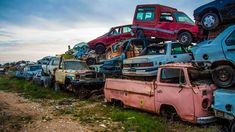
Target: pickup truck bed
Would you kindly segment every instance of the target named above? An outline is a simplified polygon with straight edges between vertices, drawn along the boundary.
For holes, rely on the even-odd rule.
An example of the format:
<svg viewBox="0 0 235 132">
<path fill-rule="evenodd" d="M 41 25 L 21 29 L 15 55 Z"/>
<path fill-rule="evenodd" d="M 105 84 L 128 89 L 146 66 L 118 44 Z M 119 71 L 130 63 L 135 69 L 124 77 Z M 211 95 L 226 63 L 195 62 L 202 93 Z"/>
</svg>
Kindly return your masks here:
<svg viewBox="0 0 235 132">
<path fill-rule="evenodd" d="M 121 79 L 113 79 L 109 78 L 107 79 L 106 80 L 105 87 L 106 87 L 104 91 L 106 99 L 110 102 L 113 99 L 122 101 L 124 105 L 127 104 L 133 107 L 141 109 L 145 108 L 145 110 L 152 112 L 156 112 L 155 108 L 154 102 L 155 98 L 154 97 L 154 81 L 150 82 L 144 81 L 137 81 Z M 112 95 L 112 99 L 111 96 L 108 95 Z M 141 87 L 142 89 L 139 88 Z"/>
</svg>

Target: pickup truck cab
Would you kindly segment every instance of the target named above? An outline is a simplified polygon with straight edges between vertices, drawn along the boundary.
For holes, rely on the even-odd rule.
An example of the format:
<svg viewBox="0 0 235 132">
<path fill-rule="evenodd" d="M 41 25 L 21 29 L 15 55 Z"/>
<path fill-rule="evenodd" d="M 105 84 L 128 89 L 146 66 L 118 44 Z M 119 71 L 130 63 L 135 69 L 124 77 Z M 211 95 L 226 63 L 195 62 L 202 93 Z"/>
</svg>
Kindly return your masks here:
<svg viewBox="0 0 235 132">
<path fill-rule="evenodd" d="M 215 112 L 215 116 L 220 118 L 229 120 L 229 128 L 230 132 L 234 132 L 235 130 L 235 111 L 234 106 L 235 108 L 235 101 L 234 103 L 235 97 L 235 90 L 229 89 L 231 90 L 225 89 L 219 89 L 215 91 L 214 92 L 214 101 L 213 108 Z"/>
<path fill-rule="evenodd" d="M 207 41 L 202 42 L 191 48 L 195 59 L 195 62 L 199 65 L 205 67 L 209 67 L 212 72 L 212 76 L 214 83 L 216 83 L 219 87 L 226 88 L 231 86 L 235 84 L 235 25 L 231 25 L 233 26 L 230 26 L 217 36 L 215 39 Z"/>
<path fill-rule="evenodd" d="M 107 46 L 108 46 L 114 43 L 124 39 L 128 39 L 131 38 L 133 33 L 131 31 L 131 25 L 121 25 L 123 26 L 112 27 L 109 32 L 95 39 L 88 42 L 88 46 L 92 49 L 93 49 L 99 54 L 103 54 L 105 51 Z"/>
<path fill-rule="evenodd" d="M 52 79 L 54 76 L 55 69 L 59 67 L 60 57 L 53 57 L 51 58 L 50 58 L 49 62 L 46 64 L 42 66 L 44 76 L 45 75 L 49 75 Z"/>
<path fill-rule="evenodd" d="M 113 74 L 113 73 L 117 74 L 121 74 L 122 70 L 121 70 L 122 68 L 123 60 L 127 58 L 129 58 L 140 55 L 141 51 L 146 47 L 147 47 L 148 43 L 143 39 L 140 39 L 132 38 L 125 41 L 118 43 L 120 44 L 115 45 L 119 53 L 116 53 L 120 55 L 115 57 L 114 57 L 109 60 L 105 61 L 103 65 L 101 67 L 100 72 L 104 73 L 105 74 Z"/>
<path fill-rule="evenodd" d="M 147 77 L 148 76 L 156 76 L 157 71 L 159 66 L 163 64 L 169 63 L 180 62 L 191 62 L 192 58 L 192 54 L 188 52 L 188 50 L 179 43 L 177 42 L 168 42 L 170 43 L 162 44 L 157 44 L 151 45 L 144 49 L 140 55 L 140 56 L 127 59 L 124 60 L 122 74 L 128 76 L 143 76 Z"/>
<path fill-rule="evenodd" d="M 198 26 L 196 26 L 194 22 L 185 13 L 181 12 L 174 8 L 169 7 L 157 4 L 150 4 L 148 5 L 137 5 L 135 13 L 133 20 L 133 32 L 136 34 L 137 38 L 150 37 L 156 37 L 159 41 L 174 40 L 179 40 L 179 42 L 183 45 L 188 45 L 192 43 L 190 42 L 194 42 L 197 41 L 198 32 L 199 32 Z"/>
<path fill-rule="evenodd" d="M 71 81 L 75 79 L 77 77 L 75 76 L 80 76 L 81 74 L 85 74 L 90 72 L 92 71 L 88 69 L 90 68 L 86 65 L 86 62 L 78 60 L 68 59 L 61 59 L 59 66 L 60 67 L 55 70 L 55 82 L 54 80 L 55 86 L 54 84 L 55 88 L 56 91 L 62 89 L 69 89 L 70 84 L 71 86 Z"/>
<path fill-rule="evenodd" d="M 194 123 L 200 123 L 200 124 L 212 122 L 216 119 L 214 117 L 210 112 L 208 108 L 211 106 L 212 100 L 212 93 L 215 88 L 215 85 L 209 83 L 210 81 L 205 79 L 208 75 L 197 69 L 190 64 L 186 63 L 176 63 L 174 64 L 169 64 L 163 65 L 159 67 L 156 80 L 150 82 L 146 81 L 142 81 L 119 79 L 112 79 L 110 78 L 106 79 L 104 90 L 105 98 L 106 102 L 120 102 L 124 105 L 151 112 L 161 114 L 167 116 L 172 114 L 177 113 L 182 120 Z"/>
</svg>

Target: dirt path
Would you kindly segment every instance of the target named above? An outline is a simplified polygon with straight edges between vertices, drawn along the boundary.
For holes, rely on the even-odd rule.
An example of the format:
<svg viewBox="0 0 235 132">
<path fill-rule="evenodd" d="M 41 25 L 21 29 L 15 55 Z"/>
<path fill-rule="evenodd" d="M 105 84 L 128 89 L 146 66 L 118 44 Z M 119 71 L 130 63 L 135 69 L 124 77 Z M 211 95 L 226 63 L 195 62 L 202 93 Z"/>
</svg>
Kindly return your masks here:
<svg viewBox="0 0 235 132">
<path fill-rule="evenodd" d="M 61 116 L 57 117 L 56 115 L 53 115 L 53 108 L 50 106 L 44 106 L 39 103 L 32 102 L 17 95 L 18 94 L 5 92 L 0 91 L 0 131 L 22 131 L 45 132 L 49 131 L 51 132 L 55 131 L 59 132 L 66 131 L 75 132 L 90 131 L 85 127 L 81 125 L 80 125 L 79 121 L 75 121 L 70 118 L 65 116 Z"/>
</svg>

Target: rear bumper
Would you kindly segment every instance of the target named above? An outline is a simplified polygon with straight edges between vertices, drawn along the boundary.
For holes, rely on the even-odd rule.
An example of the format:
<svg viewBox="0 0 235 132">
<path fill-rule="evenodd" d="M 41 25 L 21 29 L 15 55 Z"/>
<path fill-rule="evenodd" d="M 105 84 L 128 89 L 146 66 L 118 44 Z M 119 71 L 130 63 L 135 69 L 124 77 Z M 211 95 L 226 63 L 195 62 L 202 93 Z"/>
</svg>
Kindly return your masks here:
<svg viewBox="0 0 235 132">
<path fill-rule="evenodd" d="M 211 123 L 216 121 L 216 117 L 214 116 L 206 116 L 204 117 L 197 117 L 196 123 L 200 124 L 204 124 Z"/>
<path fill-rule="evenodd" d="M 130 70 L 132 69 L 123 69 L 123 75 L 132 76 L 156 76 L 157 74 L 157 72 L 158 68 L 148 68 L 144 69 L 136 69 L 133 71 Z"/>
</svg>

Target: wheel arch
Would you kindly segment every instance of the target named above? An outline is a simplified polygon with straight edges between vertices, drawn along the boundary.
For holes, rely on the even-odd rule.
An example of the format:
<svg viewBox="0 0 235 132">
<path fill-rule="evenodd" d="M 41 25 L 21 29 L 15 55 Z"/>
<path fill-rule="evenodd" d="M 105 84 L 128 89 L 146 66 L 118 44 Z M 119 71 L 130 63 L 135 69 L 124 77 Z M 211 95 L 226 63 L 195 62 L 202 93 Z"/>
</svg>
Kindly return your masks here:
<svg viewBox="0 0 235 132">
<path fill-rule="evenodd" d="M 179 36 L 182 32 L 187 32 L 191 34 L 192 38 L 194 38 L 193 34 L 188 30 L 186 29 L 182 29 L 178 31 L 177 36 L 178 38 Z"/>
<path fill-rule="evenodd" d="M 171 109 L 175 110 L 175 111 L 180 118 L 181 118 L 180 112 L 178 110 L 174 105 L 168 104 L 161 104 L 160 107 L 159 112 L 161 113 L 162 110 L 167 109 Z"/>
<path fill-rule="evenodd" d="M 228 65 L 233 67 L 234 68 L 235 68 L 235 64 L 232 62 L 228 60 L 221 60 L 223 61 L 219 61 L 213 62 L 211 65 L 212 70 L 213 69 L 220 65 Z"/>
<path fill-rule="evenodd" d="M 209 7 L 205 9 L 201 12 L 203 13 L 200 13 L 199 17 L 200 19 L 201 20 L 204 14 L 207 13 L 216 13 L 218 15 L 220 22 L 223 22 L 222 16 L 221 15 L 217 8 L 213 7 Z"/>
</svg>

